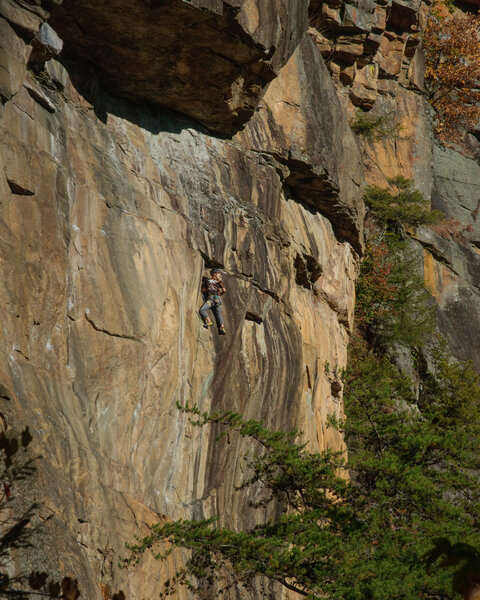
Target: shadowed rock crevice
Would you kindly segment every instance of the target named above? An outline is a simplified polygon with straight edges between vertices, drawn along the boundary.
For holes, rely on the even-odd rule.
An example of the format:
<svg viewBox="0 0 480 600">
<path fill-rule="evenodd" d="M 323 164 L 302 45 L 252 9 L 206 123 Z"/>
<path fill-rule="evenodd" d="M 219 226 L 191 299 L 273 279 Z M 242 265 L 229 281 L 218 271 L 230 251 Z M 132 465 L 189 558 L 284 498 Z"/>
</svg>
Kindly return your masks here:
<svg viewBox="0 0 480 600">
<path fill-rule="evenodd" d="M 251 312 L 247 311 L 245 315 L 245 320 L 253 321 L 254 322 L 258 324 L 260 324 L 263 322 L 263 318 L 261 316 Z"/>
<path fill-rule="evenodd" d="M 98 326 L 86 312 L 85 317 L 86 321 L 90 324 L 95 331 L 102 333 L 109 336 L 138 342 L 143 343 L 141 339 L 125 334 L 112 332 L 104 328 Z"/>
<path fill-rule="evenodd" d="M 200 253 L 204 261 L 204 265 L 206 269 L 210 269 L 217 268 L 223 269 L 224 265 L 220 262 L 210 257 L 206 254 L 204 252 L 200 251 Z"/>
<path fill-rule="evenodd" d="M 25 187 L 11 179 L 7 178 L 7 182 L 10 189 L 13 194 L 20 195 L 24 195 L 29 196 L 34 195 L 35 192 Z"/>
<path fill-rule="evenodd" d="M 322 268 L 314 257 L 306 254 L 301 255 L 297 253 L 294 263 L 296 274 L 296 283 L 308 289 L 311 289 L 322 273 Z"/>
</svg>

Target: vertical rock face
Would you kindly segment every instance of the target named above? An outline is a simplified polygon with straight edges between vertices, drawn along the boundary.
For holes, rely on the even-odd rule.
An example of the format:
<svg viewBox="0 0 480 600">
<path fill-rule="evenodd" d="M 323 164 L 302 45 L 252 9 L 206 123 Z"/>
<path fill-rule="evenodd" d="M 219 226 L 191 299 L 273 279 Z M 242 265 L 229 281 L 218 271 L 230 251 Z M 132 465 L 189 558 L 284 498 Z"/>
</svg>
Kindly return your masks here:
<svg viewBox="0 0 480 600">
<path fill-rule="evenodd" d="M 426 102 L 419 94 L 400 85 L 394 98 L 378 97 L 374 109 L 376 115 L 386 115 L 392 124 L 401 128 L 391 138 L 364 144 L 364 160 L 366 180 L 384 187 L 388 187 L 388 178 L 400 174 L 414 180 L 416 186 L 431 202 L 433 208 L 441 210 L 445 216 L 445 221 L 440 225 L 430 228 L 421 228 L 413 235 L 418 243 L 418 255 L 423 260 L 425 284 L 436 303 L 437 330 L 446 338 L 449 348 L 455 357 L 462 360 L 472 360 L 476 368 L 480 370 L 480 305 L 478 275 L 480 269 L 478 208 L 480 200 L 480 164 L 463 149 L 442 147 L 434 140 L 431 124 L 432 115 Z"/>
<path fill-rule="evenodd" d="M 395 114 L 396 124 L 401 126 L 399 133 L 391 138 L 364 145 L 364 162 L 367 182 L 387 187 L 389 177 L 401 174 L 414 180 L 416 186 L 431 202 L 433 208 L 441 210 L 445 216 L 445 221 L 440 225 L 430 228 L 421 228 L 413 235 L 418 244 L 418 255 L 423 260 L 425 284 L 436 303 L 438 332 L 447 338 L 449 348 L 455 357 L 474 361 L 476 369 L 480 368 L 480 314 L 478 273 L 480 268 L 478 207 L 480 200 L 479 180 L 480 168 L 478 161 L 457 150 L 439 146 L 434 140 L 431 127 L 431 113 L 423 98 L 414 92 L 400 87 L 395 99 L 376 101 L 377 114 Z"/>
<path fill-rule="evenodd" d="M 480 164 L 471 158 L 467 157 L 452 149 L 435 146 L 433 156 L 433 206 L 443 211 L 448 220 L 434 232 L 422 230 L 417 236 L 423 247 L 426 285 L 437 302 L 438 308 L 438 323 L 440 330 L 446 337 L 452 350 L 457 357 L 466 360 L 472 360 L 476 368 L 480 369 L 480 227 L 479 213 L 480 207 Z"/>
<path fill-rule="evenodd" d="M 32 24 L 28 40 L 18 37 L 10 10 L 27 10 L 11 1 L 0 23 L 15 41 L 4 45 L 0 57 L 9 74 L 0 110 L 1 302 L 6 307 L 0 356 L 1 410 L 8 427 L 30 426 L 34 450 L 43 455 L 30 490 L 42 504 L 39 520 L 52 516 L 34 535 L 34 548 L 17 559 L 23 567 L 78 577 L 84 598 L 108 598 L 111 590 L 123 589 L 129 599 L 152 598 L 164 575 L 149 557 L 128 574 L 116 566 L 126 541 L 145 532 L 145 524 L 160 519 L 218 514 L 224 522 L 243 527 L 255 519 L 234 488 L 242 478 L 239 456 L 248 448 L 241 444 L 214 444 L 209 431 L 196 431 L 175 405 L 196 402 L 203 409 L 234 409 L 276 428 L 299 427 L 316 447 L 341 447 L 341 438 L 325 425 L 329 413 L 342 414 L 341 391 L 334 373 L 346 364 L 346 348 L 352 321 L 355 272 L 361 247 L 362 171 L 360 156 L 317 50 L 307 37 L 301 43 L 304 4 L 284 2 L 150 2 L 140 15 L 138 3 L 69 2 L 54 11 L 51 23 L 64 38 L 66 53 L 27 74 L 27 55 L 47 13 Z M 198 317 L 201 278 L 212 265 L 224 269 L 226 337 L 204 330 Z M 191 39 L 184 32 L 182 54 L 160 86 L 147 61 L 159 67 L 175 46 L 164 46 L 160 63 L 151 58 L 169 35 L 173 39 L 189 14 Z M 252 112 L 268 79 L 279 75 L 243 132 L 230 139 L 215 137 L 191 120 L 192 116 L 214 129 L 230 132 Z M 248 111 L 241 113 L 229 103 L 219 82 L 230 87 L 246 72 L 238 98 L 248 95 Z M 179 76 L 184 60 L 200 52 L 204 76 Z M 214 52 L 220 39 L 230 68 L 219 75 L 217 59 L 206 60 L 201 45 Z M 148 27 L 149 10 L 164 16 Z M 124 78 L 119 77 L 119 55 L 125 62 Z M 198 92 L 198 103 L 191 102 L 193 85 Z M 128 70 L 137 56 L 137 72 Z"/>
<path fill-rule="evenodd" d="M 415 235 L 424 263 L 426 285 L 438 304 L 439 326 L 457 357 L 473 359 L 480 367 L 478 163 L 455 150 L 435 147 L 428 108 L 421 96 L 423 67 L 419 39 L 428 6 L 422 2 L 310 2 L 307 34 L 307 0 L 204 0 L 76 2 L 3 0 L 0 4 L 0 270 L 2 277 L 0 300 L 5 308 L 0 346 L 0 410 L 4 426 L 19 429 L 27 424 L 34 437 L 33 450 L 43 456 L 24 496 L 42 502 L 32 549 L 15 558 L 20 568 L 78 577 L 84 598 L 105 599 L 121 588 L 131 600 L 152 598 L 167 573 L 148 556 L 130 573 L 117 567 L 125 542 L 145 533 L 147 524 L 161 519 L 217 515 L 227 525 L 249 526 L 255 518 L 236 489 L 243 475 L 239 458 L 248 448 L 243 442 L 214 443 L 211 432 L 194 429 L 175 404 L 198 403 L 201 409 L 235 410 L 277 428 L 299 427 L 315 447 L 342 447 L 339 435 L 326 427 L 327 415 L 342 413 L 342 391 L 336 373 L 346 364 L 346 348 L 352 325 L 355 273 L 362 248 L 363 162 L 368 182 L 386 185 L 388 176 L 407 175 L 450 219 L 443 228 L 419 230 Z M 201 279 L 213 265 L 224 270 L 226 337 L 204 330 L 198 315 Z M 347 120 L 359 106 L 390 118 L 393 134 L 382 141 L 361 144 L 362 160 Z"/>
<path fill-rule="evenodd" d="M 257 112 L 238 138 L 246 140 L 249 147 L 272 155 L 286 171 L 286 181 L 298 198 L 322 211 L 329 216 L 340 239 L 346 239 L 361 253 L 363 242 L 363 207 L 357 202 L 363 181 L 363 169 L 361 163 L 352 159 L 356 154 L 356 142 L 337 97 L 320 54 L 310 36 L 305 35 L 291 59 L 270 86 Z"/>
</svg>

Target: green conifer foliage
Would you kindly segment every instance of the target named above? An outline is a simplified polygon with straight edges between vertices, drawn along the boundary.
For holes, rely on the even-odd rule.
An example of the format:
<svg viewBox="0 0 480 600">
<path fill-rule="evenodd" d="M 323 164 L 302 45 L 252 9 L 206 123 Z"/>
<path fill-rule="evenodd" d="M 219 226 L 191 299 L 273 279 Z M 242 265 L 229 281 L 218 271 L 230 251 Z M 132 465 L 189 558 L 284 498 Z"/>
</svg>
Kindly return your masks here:
<svg viewBox="0 0 480 600">
<path fill-rule="evenodd" d="M 252 508 L 264 507 L 272 502 L 280 501 L 282 508 L 281 515 L 276 519 L 257 526 L 246 532 L 233 531 L 218 525 L 215 519 L 199 521 L 181 521 L 153 526 L 151 535 L 130 547 L 131 555 L 126 563 L 135 562 L 147 548 L 157 547 L 160 542 L 167 542 L 171 545 L 157 554 L 158 558 L 165 558 L 178 546 L 192 551 L 185 567 L 177 572 L 173 581 L 168 581 L 164 591 L 166 596 L 180 584 L 185 585 L 200 598 L 216 597 L 233 585 L 251 588 L 259 576 L 266 577 L 307 598 L 319 598 L 327 589 L 331 589 L 345 560 L 345 549 L 343 543 L 347 531 L 355 531 L 362 526 L 346 501 L 350 491 L 349 483 L 338 473 L 344 464 L 343 452 L 311 453 L 303 442 L 298 443 L 299 432 L 271 432 L 260 422 L 244 419 L 237 413 L 201 414 L 197 407 L 185 407 L 184 411 L 196 417 L 195 424 L 202 426 L 209 424 L 221 425 L 224 433 L 235 433 L 252 441 L 255 451 L 244 458 L 249 474 L 240 487 L 244 488 L 260 485 L 264 498 L 252 504 Z"/>
<path fill-rule="evenodd" d="M 443 215 L 440 211 L 431 210 L 429 201 L 419 191 L 414 188 L 412 180 L 399 175 L 389 180 L 390 188 L 384 188 L 374 185 L 366 187 L 364 199 L 378 227 L 388 226 L 391 230 L 411 226 L 416 226 L 437 223 L 441 220 Z"/>
<path fill-rule="evenodd" d="M 358 109 L 354 117 L 350 122 L 350 126 L 355 134 L 363 138 L 368 142 L 373 142 L 384 139 L 395 139 L 400 135 L 402 126 L 396 122 L 395 115 L 392 113 L 377 115 Z"/>
<path fill-rule="evenodd" d="M 349 467 L 356 490 L 362 494 L 367 529 L 373 548 L 363 547 L 364 557 L 357 560 L 364 589 L 359 598 L 384 598 L 447 597 L 450 591 L 451 569 L 427 574 L 422 558 L 431 548 L 433 539 L 441 536 L 470 541 L 479 540 L 475 524 L 480 509 L 478 488 L 480 403 L 480 381 L 470 364 L 452 364 L 440 349 L 435 352 L 435 378 L 428 377 L 419 399 L 415 397 L 411 379 L 402 374 L 385 356 L 374 355 L 363 339 L 357 339 L 351 349 L 349 368 L 346 375 L 345 406 L 347 417 L 343 427 L 349 452 Z M 362 572 L 367 564 L 371 577 Z"/>
<path fill-rule="evenodd" d="M 421 345 L 434 326 L 433 304 L 424 288 L 420 260 L 406 233 L 406 228 L 436 223 L 441 219 L 441 213 L 430 209 L 429 203 L 419 191 L 414 189 L 412 181 L 401 176 L 389 179 L 391 187 L 366 186 L 365 201 L 369 210 L 367 245 L 356 288 L 355 318 L 357 326 L 372 348 L 386 350 L 395 345 L 414 348 Z"/>
<path fill-rule="evenodd" d="M 433 303 L 423 284 L 418 256 L 408 244 L 408 239 L 383 231 L 381 239 L 375 238 L 367 244 L 356 287 L 355 321 L 357 327 L 372 347 L 386 349 L 396 344 L 408 347 L 416 347 L 422 344 L 426 336 L 431 333 L 434 327 Z"/>
<path fill-rule="evenodd" d="M 236 413 L 201 415 L 195 406 L 183 409 L 195 416 L 197 425 L 223 425 L 223 431 L 250 438 L 258 451 L 246 457 L 249 475 L 240 487 L 261 486 L 264 496 L 253 508 L 280 501 L 284 510 L 278 518 L 241 532 L 219 526 L 215 519 L 156 524 L 149 536 L 130 547 L 131 555 L 127 563 L 135 562 L 148 549 L 153 549 L 158 558 L 167 558 L 178 546 L 192 552 L 186 564 L 166 585 L 164 595 L 184 584 L 200 598 L 217 597 L 232 587 L 251 588 L 260 577 L 265 577 L 309 599 L 386 600 L 448 597 L 454 567 L 428 574 L 422 559 L 431 548 L 432 540 L 441 536 L 465 540 L 474 545 L 480 541 L 475 525 L 479 509 L 478 471 L 479 467 L 480 382 L 470 365 L 452 365 L 442 353 L 437 354 L 435 380 L 429 381 L 419 401 L 415 400 L 411 381 L 386 359 L 375 356 L 362 340 L 357 340 L 345 378 L 347 421 L 338 422 L 330 418 L 330 425 L 343 429 L 348 444 L 350 481 L 341 477 L 345 466 L 341 452 L 311 453 L 305 444 L 298 442 L 298 432 L 271 432 L 257 421 L 246 421 Z"/>
</svg>

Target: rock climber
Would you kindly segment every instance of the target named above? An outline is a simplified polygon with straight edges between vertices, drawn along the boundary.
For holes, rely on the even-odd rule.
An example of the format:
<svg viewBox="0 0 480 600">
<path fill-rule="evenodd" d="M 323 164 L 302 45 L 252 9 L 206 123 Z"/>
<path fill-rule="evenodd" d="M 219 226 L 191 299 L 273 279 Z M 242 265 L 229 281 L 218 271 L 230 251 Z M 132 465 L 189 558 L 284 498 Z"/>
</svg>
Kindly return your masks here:
<svg viewBox="0 0 480 600">
<path fill-rule="evenodd" d="M 208 315 L 208 311 L 211 309 L 214 315 L 219 334 L 224 335 L 226 334 L 221 306 L 222 304 L 221 297 L 226 291 L 221 278 L 221 271 L 217 268 L 212 268 L 210 271 L 210 278 L 204 278 L 202 285 L 202 294 L 205 301 L 199 312 L 204 323 L 204 327 L 207 328 L 213 324 L 212 321 Z"/>
</svg>

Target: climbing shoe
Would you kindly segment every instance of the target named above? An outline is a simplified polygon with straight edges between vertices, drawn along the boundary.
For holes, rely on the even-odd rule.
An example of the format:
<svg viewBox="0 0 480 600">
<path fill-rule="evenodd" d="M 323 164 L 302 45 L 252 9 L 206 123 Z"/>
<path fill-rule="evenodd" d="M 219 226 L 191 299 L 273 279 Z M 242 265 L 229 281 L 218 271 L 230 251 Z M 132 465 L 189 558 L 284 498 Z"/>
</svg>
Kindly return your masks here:
<svg viewBox="0 0 480 600">
<path fill-rule="evenodd" d="M 214 324 L 213 323 L 212 321 L 207 321 L 209 322 L 205 322 L 203 326 L 206 330 L 207 329 Z"/>
<path fill-rule="evenodd" d="M 219 330 L 219 334 L 222 335 L 226 335 L 226 332 L 224 326 L 220 326 Z"/>
</svg>

